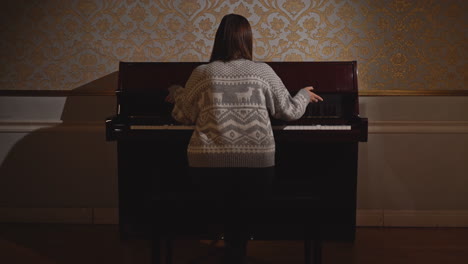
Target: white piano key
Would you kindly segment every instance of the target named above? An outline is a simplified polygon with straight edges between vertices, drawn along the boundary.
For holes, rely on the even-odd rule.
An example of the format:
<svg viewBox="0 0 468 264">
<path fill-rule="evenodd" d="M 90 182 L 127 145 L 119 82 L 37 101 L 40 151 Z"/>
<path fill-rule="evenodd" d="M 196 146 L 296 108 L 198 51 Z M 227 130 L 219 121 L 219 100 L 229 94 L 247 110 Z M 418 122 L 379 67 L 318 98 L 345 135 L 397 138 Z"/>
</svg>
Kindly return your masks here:
<svg viewBox="0 0 468 264">
<path fill-rule="evenodd" d="M 294 131 L 315 130 L 351 130 L 351 125 L 290 125 L 288 126 L 274 126 L 273 128 L 277 130 L 290 130 Z M 193 130 L 195 126 L 179 125 L 131 125 L 130 128 L 132 130 Z"/>
<path fill-rule="evenodd" d="M 349 125 L 291 125 L 289 126 L 274 126 L 274 129 L 283 130 L 351 130 L 351 126 Z"/>
<path fill-rule="evenodd" d="M 130 128 L 132 130 L 193 130 L 194 128 L 194 126 L 174 125 L 131 125 Z"/>
</svg>

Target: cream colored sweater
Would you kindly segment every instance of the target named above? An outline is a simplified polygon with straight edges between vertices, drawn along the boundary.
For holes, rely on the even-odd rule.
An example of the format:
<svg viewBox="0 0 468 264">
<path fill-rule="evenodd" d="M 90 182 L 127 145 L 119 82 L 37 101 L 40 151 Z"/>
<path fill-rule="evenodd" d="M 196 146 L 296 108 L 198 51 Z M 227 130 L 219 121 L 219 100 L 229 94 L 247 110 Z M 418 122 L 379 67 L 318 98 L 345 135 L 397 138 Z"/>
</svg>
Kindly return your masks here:
<svg viewBox="0 0 468 264">
<path fill-rule="evenodd" d="M 304 113 L 310 99 L 307 90 L 301 89 L 293 98 L 285 87 L 283 83 L 270 66 L 264 63 L 247 60 L 235 60 L 228 62 L 217 61 L 199 66 L 193 71 L 185 87 L 177 89 L 174 94 L 175 103 L 172 115 L 176 120 L 184 124 L 195 124 L 195 128 L 187 150 L 189 166 L 194 167 L 269 167 L 275 165 L 275 144 L 270 117 L 285 120 L 292 120 L 299 119 Z"/>
</svg>

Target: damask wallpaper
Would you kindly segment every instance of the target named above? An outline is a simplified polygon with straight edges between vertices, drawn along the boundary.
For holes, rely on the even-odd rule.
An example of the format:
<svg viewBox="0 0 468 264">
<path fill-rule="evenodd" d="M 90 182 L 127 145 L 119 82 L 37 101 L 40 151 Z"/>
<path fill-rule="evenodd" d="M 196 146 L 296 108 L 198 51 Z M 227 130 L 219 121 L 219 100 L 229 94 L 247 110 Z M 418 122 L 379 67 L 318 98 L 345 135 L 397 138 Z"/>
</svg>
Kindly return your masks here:
<svg viewBox="0 0 468 264">
<path fill-rule="evenodd" d="M 252 25 L 254 34 L 254 59 L 260 61 L 321 61 L 358 60 L 360 90 L 465 90 L 467 78 L 467 0 L 231 0 L 51 0 L 50 0 L 18 0 L 1 2 L 0 31 L 0 90 L 71 90 L 118 70 L 118 61 L 208 61 L 216 29 L 222 17 L 228 13 L 237 13 L 246 16 Z"/>
</svg>

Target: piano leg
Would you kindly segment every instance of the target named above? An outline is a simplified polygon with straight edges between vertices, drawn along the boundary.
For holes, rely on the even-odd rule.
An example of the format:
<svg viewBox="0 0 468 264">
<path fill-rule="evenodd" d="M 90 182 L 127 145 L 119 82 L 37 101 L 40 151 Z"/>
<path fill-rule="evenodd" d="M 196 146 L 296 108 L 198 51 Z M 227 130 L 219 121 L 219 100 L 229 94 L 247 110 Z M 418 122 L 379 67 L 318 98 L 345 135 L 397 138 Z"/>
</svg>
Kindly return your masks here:
<svg viewBox="0 0 468 264">
<path fill-rule="evenodd" d="M 156 237 L 153 237 L 151 241 L 151 264 L 161 264 L 161 246 L 160 239 Z"/>
<path fill-rule="evenodd" d="M 304 242 L 304 249 L 305 257 L 304 255 L 305 264 L 313 264 L 311 263 L 317 264 L 321 264 L 322 262 L 322 241 L 318 240 L 305 239 Z"/>
<path fill-rule="evenodd" d="M 315 240 L 314 243 L 314 264 L 321 264 L 322 262 L 322 241 L 318 240 Z"/>
<path fill-rule="evenodd" d="M 169 239 L 167 239 L 166 242 L 166 264 L 171 264 L 172 262 L 172 241 Z"/>
<path fill-rule="evenodd" d="M 160 264 L 163 262 L 161 261 L 162 257 L 161 246 L 162 246 L 160 238 L 153 238 L 151 242 L 151 264 Z M 167 239 L 165 245 L 166 249 L 165 256 L 164 255 L 166 264 L 171 264 L 172 262 L 172 243 L 170 239 Z"/>
<path fill-rule="evenodd" d="M 307 264 L 311 264 L 311 240 L 309 239 L 305 239 L 304 242 L 304 261 L 305 259 L 304 263 Z"/>
</svg>

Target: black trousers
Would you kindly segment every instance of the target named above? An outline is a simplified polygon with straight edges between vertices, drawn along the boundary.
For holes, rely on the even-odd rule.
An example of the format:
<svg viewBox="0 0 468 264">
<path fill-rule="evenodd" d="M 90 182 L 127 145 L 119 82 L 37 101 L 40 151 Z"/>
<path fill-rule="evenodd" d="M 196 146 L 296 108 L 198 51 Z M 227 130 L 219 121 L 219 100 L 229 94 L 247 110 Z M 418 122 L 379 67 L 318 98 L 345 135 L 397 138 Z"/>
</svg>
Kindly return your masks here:
<svg viewBox="0 0 468 264">
<path fill-rule="evenodd" d="M 250 238 L 248 227 L 250 216 L 248 205 L 257 202 L 268 199 L 272 193 L 274 177 L 274 167 L 268 167 L 266 168 L 190 168 L 190 173 L 193 185 L 201 200 L 209 201 L 223 212 L 224 224 L 225 263 L 234 264 L 241 264 L 246 263 L 246 253 L 247 243 Z"/>
</svg>

